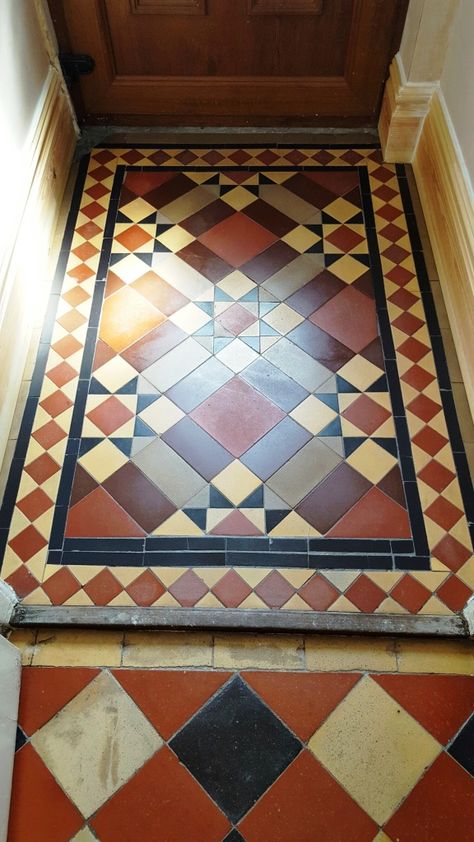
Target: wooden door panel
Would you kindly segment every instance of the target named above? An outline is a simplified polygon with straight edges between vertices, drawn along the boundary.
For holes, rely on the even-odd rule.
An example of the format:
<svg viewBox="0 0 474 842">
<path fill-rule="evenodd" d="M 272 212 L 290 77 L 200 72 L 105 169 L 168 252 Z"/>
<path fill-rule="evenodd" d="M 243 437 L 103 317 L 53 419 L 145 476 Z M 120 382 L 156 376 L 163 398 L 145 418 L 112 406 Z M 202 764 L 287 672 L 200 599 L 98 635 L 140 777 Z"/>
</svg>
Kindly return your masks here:
<svg viewBox="0 0 474 842">
<path fill-rule="evenodd" d="M 408 0 L 229 0 L 80 0 L 49 0 L 54 18 L 62 17 L 71 50 L 92 55 L 97 65 L 93 75 L 81 79 L 81 91 L 88 116 L 114 116 L 124 122 L 210 124 L 336 124 L 345 123 L 373 124 L 389 62 L 397 46 Z"/>
</svg>

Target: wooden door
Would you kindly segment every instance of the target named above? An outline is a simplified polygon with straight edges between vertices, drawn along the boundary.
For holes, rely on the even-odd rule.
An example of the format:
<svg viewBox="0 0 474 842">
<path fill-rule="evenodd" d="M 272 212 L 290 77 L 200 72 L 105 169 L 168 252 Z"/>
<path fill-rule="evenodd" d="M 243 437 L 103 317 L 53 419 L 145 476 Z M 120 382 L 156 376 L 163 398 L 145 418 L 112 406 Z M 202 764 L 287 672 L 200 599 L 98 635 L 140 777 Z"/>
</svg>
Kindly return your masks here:
<svg viewBox="0 0 474 842">
<path fill-rule="evenodd" d="M 389 63 L 398 45 L 409 0 L 49 0 L 61 47 L 76 53 L 88 53 L 97 63 L 93 75 L 81 77 L 80 88 L 87 119 L 146 124 L 309 125 L 374 125 Z"/>
</svg>

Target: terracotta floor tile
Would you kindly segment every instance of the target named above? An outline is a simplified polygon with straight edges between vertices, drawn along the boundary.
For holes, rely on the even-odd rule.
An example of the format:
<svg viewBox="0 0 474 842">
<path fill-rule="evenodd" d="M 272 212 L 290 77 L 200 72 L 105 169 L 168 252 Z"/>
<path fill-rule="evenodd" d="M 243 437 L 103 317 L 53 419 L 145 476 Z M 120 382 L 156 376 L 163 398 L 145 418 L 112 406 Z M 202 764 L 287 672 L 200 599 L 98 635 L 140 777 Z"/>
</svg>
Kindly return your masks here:
<svg viewBox="0 0 474 842">
<path fill-rule="evenodd" d="M 24 670 L 22 677 L 18 721 L 21 727 L 27 735 L 31 735 L 47 722 L 86 686 L 99 673 L 98 669 L 57 667 L 31 667 Z"/>
<path fill-rule="evenodd" d="M 275 242 L 277 237 L 242 213 L 236 213 L 232 216 L 227 218 L 199 237 L 200 241 L 225 261 L 237 268 L 251 259 Z"/>
<path fill-rule="evenodd" d="M 374 838 L 377 828 L 374 822 L 355 803 L 336 782 L 308 752 L 304 751 L 290 766 L 240 824 L 239 828 L 247 842 L 262 842 L 262 829 L 275 842 L 312 842 L 316 838 L 326 839 L 332 842 L 347 842 L 348 838 L 356 842 L 368 842 Z"/>
</svg>

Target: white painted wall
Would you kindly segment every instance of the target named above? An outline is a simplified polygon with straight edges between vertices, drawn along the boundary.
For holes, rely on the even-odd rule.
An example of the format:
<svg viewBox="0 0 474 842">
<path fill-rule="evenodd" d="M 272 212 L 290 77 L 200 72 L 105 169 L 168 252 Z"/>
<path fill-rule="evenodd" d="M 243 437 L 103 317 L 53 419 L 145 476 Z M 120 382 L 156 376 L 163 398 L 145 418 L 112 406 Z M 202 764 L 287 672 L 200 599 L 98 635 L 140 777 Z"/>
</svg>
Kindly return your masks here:
<svg viewBox="0 0 474 842">
<path fill-rule="evenodd" d="M 7 842 L 7 833 L 13 766 L 21 671 L 20 651 L 0 635 L 0 771 L 0 842 Z"/>
<path fill-rule="evenodd" d="M 472 187 L 474 184 L 474 0 L 461 0 L 457 10 L 451 34 L 451 38 L 441 79 L 441 89 L 466 166 Z"/>
</svg>

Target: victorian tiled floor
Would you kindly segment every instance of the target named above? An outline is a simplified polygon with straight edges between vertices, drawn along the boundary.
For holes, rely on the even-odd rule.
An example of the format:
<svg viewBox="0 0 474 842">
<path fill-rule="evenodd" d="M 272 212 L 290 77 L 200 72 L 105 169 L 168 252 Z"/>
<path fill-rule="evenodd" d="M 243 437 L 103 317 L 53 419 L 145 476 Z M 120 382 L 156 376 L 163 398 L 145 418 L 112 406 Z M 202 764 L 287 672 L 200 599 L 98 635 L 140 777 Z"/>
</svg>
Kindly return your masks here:
<svg viewBox="0 0 474 842">
<path fill-rule="evenodd" d="M 474 704 L 473 652 L 468 643 L 384 639 L 215 636 L 189 633 L 168 634 L 67 632 L 46 631 L 38 633 L 15 632 L 11 641 L 22 647 L 24 660 L 9 836 L 9 842 L 93 842 L 133 842 L 144 839 L 159 842 L 371 842 L 466 842 L 471 839 L 474 802 L 473 708 Z"/>
<path fill-rule="evenodd" d="M 55 284 L 0 520 L 0 541 L 5 548 L 2 575 L 29 604 L 222 608 L 444 615 L 460 612 L 474 588 L 474 562 L 469 533 L 472 493 L 433 301 L 429 287 L 404 167 L 384 164 L 378 148 L 110 148 L 97 148 L 81 166 Z"/>
</svg>

